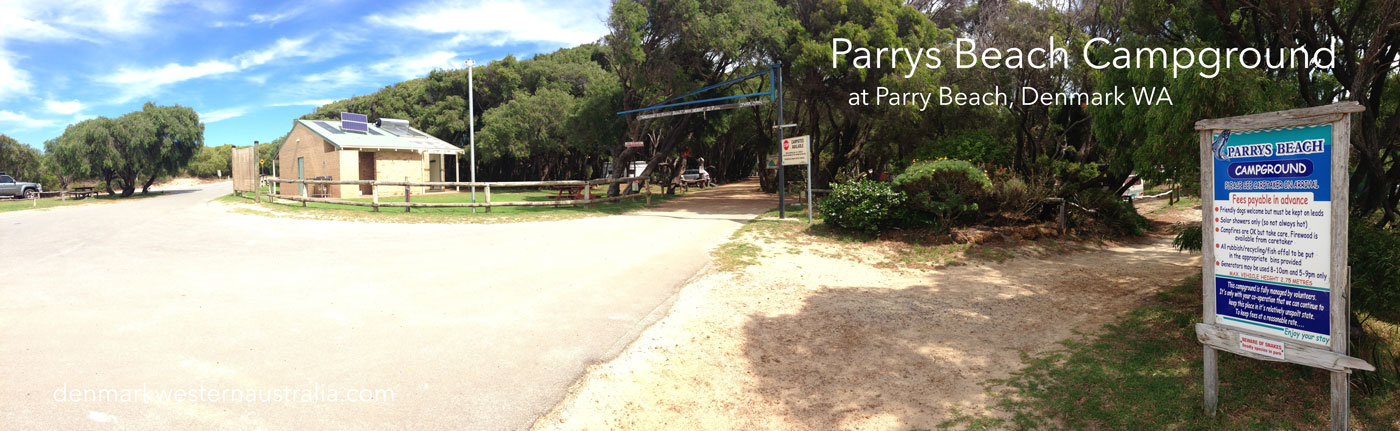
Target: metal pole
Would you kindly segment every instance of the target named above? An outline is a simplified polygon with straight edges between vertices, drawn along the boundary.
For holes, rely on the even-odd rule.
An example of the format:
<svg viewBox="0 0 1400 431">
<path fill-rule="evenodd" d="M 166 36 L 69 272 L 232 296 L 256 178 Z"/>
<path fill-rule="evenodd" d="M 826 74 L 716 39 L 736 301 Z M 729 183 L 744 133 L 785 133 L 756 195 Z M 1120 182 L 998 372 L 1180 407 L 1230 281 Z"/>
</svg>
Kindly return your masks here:
<svg viewBox="0 0 1400 431">
<path fill-rule="evenodd" d="M 468 69 L 469 79 L 469 99 L 468 103 L 469 125 L 470 168 L 469 166 L 470 178 L 471 183 L 476 183 L 475 168 L 474 121 L 474 97 L 473 70 L 475 63 L 470 57 L 466 63 Z M 474 184 L 471 188 L 472 196 L 472 202 L 476 203 L 476 188 Z M 473 213 L 476 213 L 476 207 L 472 207 Z"/>
<path fill-rule="evenodd" d="M 812 169 L 813 155 L 811 153 L 812 146 L 810 140 L 805 144 L 808 152 L 807 163 L 807 185 L 806 189 L 807 193 L 808 220 L 810 226 L 812 223 Z"/>
<path fill-rule="evenodd" d="M 781 68 L 781 61 L 772 66 L 776 70 L 776 74 L 773 79 L 777 100 L 777 124 L 780 125 L 784 124 L 783 113 L 783 102 Z M 785 218 L 785 187 L 784 164 L 781 147 L 779 147 L 778 169 L 778 179 L 779 205 L 780 219 Z M 782 127 L 778 127 L 778 142 L 780 146 L 784 138 L 784 131 Z"/>
</svg>

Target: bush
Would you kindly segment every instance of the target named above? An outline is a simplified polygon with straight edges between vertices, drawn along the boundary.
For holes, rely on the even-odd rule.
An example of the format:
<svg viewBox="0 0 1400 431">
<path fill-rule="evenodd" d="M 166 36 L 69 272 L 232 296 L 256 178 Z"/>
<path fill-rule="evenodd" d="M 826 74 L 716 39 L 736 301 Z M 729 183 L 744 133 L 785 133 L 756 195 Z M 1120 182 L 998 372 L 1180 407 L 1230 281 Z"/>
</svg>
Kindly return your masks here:
<svg viewBox="0 0 1400 431">
<path fill-rule="evenodd" d="M 989 131 L 980 129 L 934 140 L 915 149 L 913 156 L 916 160 L 931 160 L 943 158 L 965 160 L 976 163 L 1007 164 L 1011 161 L 1011 145 L 997 140 L 996 136 Z"/>
<path fill-rule="evenodd" d="M 825 222 L 844 228 L 872 232 L 891 226 L 900 219 L 906 198 L 904 194 L 895 190 L 887 183 L 865 180 L 834 185 L 830 194 L 818 203 Z"/>
<path fill-rule="evenodd" d="M 1112 191 L 1099 188 L 1090 188 L 1079 191 L 1069 200 L 1086 209 L 1093 210 L 1092 221 L 1108 234 L 1119 236 L 1126 235 L 1139 236 L 1144 234 L 1148 226 L 1147 219 L 1136 212 L 1132 204 L 1123 200 Z"/>
<path fill-rule="evenodd" d="M 1350 219 L 1349 232 L 1349 260 L 1352 270 L 1352 307 L 1354 311 L 1363 312 L 1373 317 L 1393 323 L 1400 323 L 1400 232 L 1376 227 L 1373 220 L 1359 219 Z"/>
<path fill-rule="evenodd" d="M 958 160 L 939 160 L 935 161 L 916 162 L 894 179 L 894 187 L 908 196 L 908 207 L 915 221 L 934 224 L 942 229 L 946 229 L 959 219 L 978 210 L 978 201 L 984 198 L 991 189 L 991 183 L 987 175 L 969 162 Z"/>
<path fill-rule="evenodd" d="M 1010 177 L 996 183 L 989 194 L 980 210 L 1000 212 L 1005 216 L 1020 219 L 1042 206 L 1043 202 L 1048 196 L 1048 192 L 1044 186 L 1038 184 L 1032 185 L 1017 177 Z"/>
</svg>

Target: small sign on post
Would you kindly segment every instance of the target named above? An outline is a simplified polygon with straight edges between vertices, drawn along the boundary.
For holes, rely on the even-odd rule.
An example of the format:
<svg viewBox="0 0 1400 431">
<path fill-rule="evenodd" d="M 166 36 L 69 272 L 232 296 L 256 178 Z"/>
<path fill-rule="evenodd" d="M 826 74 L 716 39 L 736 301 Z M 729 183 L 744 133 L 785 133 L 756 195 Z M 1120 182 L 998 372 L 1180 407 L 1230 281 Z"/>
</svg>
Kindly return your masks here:
<svg viewBox="0 0 1400 431">
<path fill-rule="evenodd" d="M 624 147 L 627 148 L 639 148 L 644 146 L 644 143 L 640 141 L 629 141 L 624 143 Z"/>
<path fill-rule="evenodd" d="M 1333 431 L 1348 429 L 1348 375 L 1351 369 L 1374 370 L 1373 365 L 1347 355 L 1347 326 L 1350 313 L 1347 250 L 1348 214 L 1348 162 L 1351 114 L 1365 109 L 1353 101 L 1332 105 L 1197 122 L 1201 157 L 1203 322 L 1197 325 L 1198 340 L 1203 344 L 1205 411 L 1213 417 L 1218 403 L 1218 351 L 1224 351 L 1255 359 L 1289 362 L 1331 370 L 1331 422 Z"/>
<path fill-rule="evenodd" d="M 765 165 L 766 169 L 778 169 L 778 164 L 779 154 L 769 154 L 766 159 Z"/>
<path fill-rule="evenodd" d="M 784 139 L 782 143 L 782 163 L 784 166 L 793 165 L 804 165 L 808 163 L 808 136 L 800 136 L 791 138 Z"/>
</svg>

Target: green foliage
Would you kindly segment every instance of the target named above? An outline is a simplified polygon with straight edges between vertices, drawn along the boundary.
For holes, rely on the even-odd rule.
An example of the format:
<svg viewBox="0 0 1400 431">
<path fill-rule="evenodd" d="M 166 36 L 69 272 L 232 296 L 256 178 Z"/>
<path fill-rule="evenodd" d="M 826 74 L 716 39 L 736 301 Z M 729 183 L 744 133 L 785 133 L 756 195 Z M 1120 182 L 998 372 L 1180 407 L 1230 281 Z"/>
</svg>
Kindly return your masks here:
<svg viewBox="0 0 1400 431">
<path fill-rule="evenodd" d="M 1148 227 L 1148 220 L 1137 212 L 1133 205 L 1111 191 L 1098 188 L 1088 188 L 1078 192 L 1071 197 L 1070 201 L 1087 210 L 1092 210 L 1093 214 L 1085 214 L 1074 211 L 1070 211 L 1079 225 L 1089 225 L 1109 235 L 1118 236 L 1128 235 L 1137 236 L 1143 235 Z"/>
<path fill-rule="evenodd" d="M 181 106 L 158 106 L 148 102 L 140 110 L 115 118 L 100 117 L 70 125 L 59 138 L 46 144 L 46 152 L 55 156 L 54 165 L 60 174 L 76 178 L 92 178 L 122 187 L 122 197 L 130 196 L 139 187 L 145 190 L 158 178 L 175 174 L 186 167 L 203 145 L 204 126 L 193 109 Z"/>
<path fill-rule="evenodd" d="M 1028 183 L 1018 177 L 1010 176 L 995 183 L 987 198 L 983 200 L 983 211 L 1002 212 L 1002 216 L 1015 219 L 1027 217 L 1034 210 L 1041 207 L 1043 202 L 1048 196 L 1048 191 L 1040 183 L 1032 184 Z"/>
<path fill-rule="evenodd" d="M 842 228 L 872 232 L 892 226 L 899 221 L 906 198 L 904 193 L 893 189 L 889 183 L 865 180 L 834 185 L 829 196 L 819 202 L 819 208 L 825 221 Z"/>
<path fill-rule="evenodd" d="M 227 144 L 215 147 L 202 147 L 185 170 L 187 175 L 205 178 L 215 177 L 221 174 L 226 177 L 231 175 L 232 166 L 231 159 L 233 145 Z"/>
<path fill-rule="evenodd" d="M 894 187 L 908 196 L 907 205 L 915 221 L 934 224 L 941 229 L 948 229 L 963 216 L 975 213 L 979 208 L 978 201 L 984 198 L 992 188 L 990 180 L 985 173 L 968 162 L 960 160 L 939 160 L 933 161 L 916 162 L 895 178 L 893 182 Z"/>
<path fill-rule="evenodd" d="M 913 159 L 920 160 L 953 159 L 964 160 L 977 164 L 987 164 L 1002 165 L 1011 163 L 1010 146 L 998 140 L 990 130 L 979 129 L 937 139 L 917 148 L 913 153 Z"/>
<path fill-rule="evenodd" d="M 1202 248 L 1203 237 L 1201 224 L 1190 224 L 1183 227 L 1173 240 L 1172 245 L 1179 251 L 1188 251 L 1199 252 Z"/>
<path fill-rule="evenodd" d="M 1372 220 L 1354 219 L 1349 224 L 1349 260 L 1351 267 L 1352 309 L 1392 323 L 1400 324 L 1400 232 L 1390 229 L 1376 227 Z"/>
<path fill-rule="evenodd" d="M 39 182 L 42 174 L 41 155 L 35 148 L 20 143 L 8 136 L 0 134 L 0 171 L 12 176 L 16 181 Z"/>
</svg>

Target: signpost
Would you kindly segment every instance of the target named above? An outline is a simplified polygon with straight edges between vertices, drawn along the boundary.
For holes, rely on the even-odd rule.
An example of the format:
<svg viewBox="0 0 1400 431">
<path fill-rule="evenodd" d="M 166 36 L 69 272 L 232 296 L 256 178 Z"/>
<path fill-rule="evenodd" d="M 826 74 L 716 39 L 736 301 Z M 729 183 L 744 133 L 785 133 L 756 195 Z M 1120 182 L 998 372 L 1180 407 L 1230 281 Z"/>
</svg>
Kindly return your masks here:
<svg viewBox="0 0 1400 431">
<path fill-rule="evenodd" d="M 1224 351 L 1256 359 L 1289 362 L 1332 370 L 1332 430 L 1347 430 L 1348 397 L 1347 377 L 1351 369 L 1375 370 L 1369 363 L 1346 355 L 1349 294 L 1347 258 L 1349 115 L 1365 109 L 1354 101 L 1325 106 L 1196 122 L 1200 134 L 1203 216 L 1203 323 L 1197 325 L 1197 336 L 1204 346 L 1205 411 L 1214 417 L 1218 401 L 1218 351 Z"/>
<path fill-rule="evenodd" d="M 807 176 L 806 174 L 807 188 L 808 220 L 810 225 L 812 222 L 812 203 L 810 155 L 808 142 L 810 137 L 806 135 L 782 140 L 781 162 L 780 166 L 793 165 L 807 165 Z"/>
</svg>

